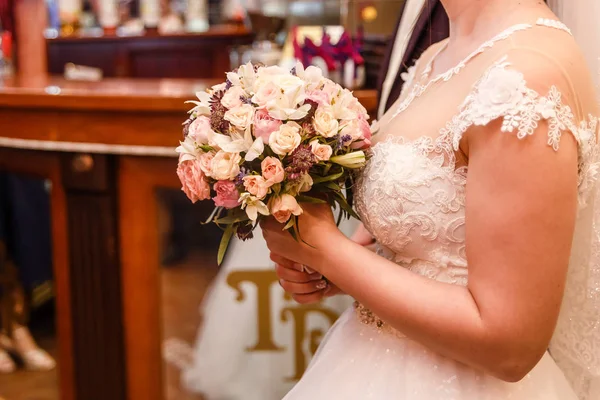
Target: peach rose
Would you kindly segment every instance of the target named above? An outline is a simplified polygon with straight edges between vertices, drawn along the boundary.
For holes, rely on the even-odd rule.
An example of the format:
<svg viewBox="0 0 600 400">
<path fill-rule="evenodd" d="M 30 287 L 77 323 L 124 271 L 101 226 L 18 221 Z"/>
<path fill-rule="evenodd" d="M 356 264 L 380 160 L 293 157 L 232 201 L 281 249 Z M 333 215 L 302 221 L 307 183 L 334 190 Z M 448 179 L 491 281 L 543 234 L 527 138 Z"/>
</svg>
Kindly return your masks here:
<svg viewBox="0 0 600 400">
<path fill-rule="evenodd" d="M 292 214 L 298 216 L 304 212 L 294 197 L 288 194 L 283 194 L 282 196 L 274 198 L 271 204 L 271 213 L 274 217 L 279 223 L 286 223 L 290 218 Z"/>
<path fill-rule="evenodd" d="M 285 155 L 290 153 L 296 149 L 300 145 L 301 141 L 300 131 L 301 127 L 295 122 L 290 121 L 281 126 L 279 130 L 272 133 L 269 139 L 269 145 L 275 154 L 280 155 Z"/>
<path fill-rule="evenodd" d="M 252 195 L 259 199 L 263 199 L 267 194 L 270 186 L 265 180 L 262 176 L 256 175 L 246 175 L 243 179 L 245 189 Z"/>
<path fill-rule="evenodd" d="M 272 157 L 266 157 L 261 164 L 262 175 L 265 180 L 269 186 L 283 181 L 285 176 L 284 169 L 282 164 L 278 158 Z"/>
<path fill-rule="evenodd" d="M 224 94 L 221 100 L 221 104 L 228 109 L 232 109 L 240 106 L 243 104 L 241 98 L 246 96 L 246 92 L 242 87 L 238 86 L 233 86 Z"/>
<path fill-rule="evenodd" d="M 317 133 L 326 138 L 330 138 L 338 134 L 339 125 L 338 121 L 335 117 L 333 111 L 330 107 L 323 106 L 319 106 L 316 111 L 313 120 L 314 127 Z"/>
<path fill-rule="evenodd" d="M 279 89 L 273 82 L 269 81 L 259 86 L 257 91 L 253 97 L 252 102 L 256 104 L 260 107 L 264 107 L 271 101 L 276 99 L 280 93 Z"/>
<path fill-rule="evenodd" d="M 278 130 L 283 123 L 279 120 L 273 119 L 266 110 L 260 110 L 255 113 L 254 118 L 253 129 L 253 133 L 256 138 L 262 138 L 264 143 L 269 143 L 269 139 L 272 133 Z"/>
<path fill-rule="evenodd" d="M 239 129 L 243 131 L 253 122 L 255 110 L 253 106 L 248 104 L 243 104 L 239 106 L 231 109 L 226 112 L 223 118 Z"/>
<path fill-rule="evenodd" d="M 317 140 L 313 140 L 315 141 L 310 142 L 311 150 L 314 155 L 318 161 L 325 161 L 329 160 L 332 155 L 333 151 L 333 149 L 328 145 L 324 145 L 320 144 Z"/>
<path fill-rule="evenodd" d="M 217 152 L 211 151 L 209 152 L 203 153 L 201 154 L 199 159 L 200 163 L 200 167 L 202 171 L 205 175 L 209 177 L 211 176 L 212 166 L 212 161 L 216 153 Z"/>
<path fill-rule="evenodd" d="M 211 177 L 217 180 L 231 180 L 236 177 L 240 173 L 240 169 L 239 165 L 241 160 L 241 156 L 237 153 L 231 153 L 225 152 L 221 150 L 215 154 L 211 162 Z"/>
<path fill-rule="evenodd" d="M 177 173 L 182 185 L 182 189 L 186 195 L 193 203 L 210 198 L 210 187 L 206 178 L 200 167 L 200 162 L 197 160 L 189 160 L 179 163 Z"/>
<path fill-rule="evenodd" d="M 213 198 L 214 202 L 217 207 L 223 207 L 229 209 L 234 208 L 240 205 L 240 201 L 239 200 L 240 196 L 238 191 L 234 182 L 230 181 L 219 181 L 215 183 L 214 188 L 217 194 L 217 196 Z"/>
</svg>

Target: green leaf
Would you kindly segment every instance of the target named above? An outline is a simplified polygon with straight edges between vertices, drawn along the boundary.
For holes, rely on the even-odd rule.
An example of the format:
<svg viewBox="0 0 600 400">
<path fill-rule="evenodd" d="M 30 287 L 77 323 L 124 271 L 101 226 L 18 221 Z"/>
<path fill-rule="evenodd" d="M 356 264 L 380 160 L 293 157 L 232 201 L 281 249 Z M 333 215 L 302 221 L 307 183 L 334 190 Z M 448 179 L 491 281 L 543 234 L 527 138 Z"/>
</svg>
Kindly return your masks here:
<svg viewBox="0 0 600 400">
<path fill-rule="evenodd" d="M 235 226 L 236 225 L 229 225 L 226 229 L 223 235 L 219 246 L 218 255 L 218 265 L 220 266 L 223 260 L 229 244 L 234 232 Z"/>
<path fill-rule="evenodd" d="M 209 216 L 206 221 L 200 223 L 203 225 L 209 224 L 209 223 L 213 222 L 214 218 L 219 216 L 217 215 L 222 211 L 223 207 L 215 207 Z"/>
<path fill-rule="evenodd" d="M 284 227 L 283 230 L 287 230 L 291 228 L 295 225 L 295 220 L 292 216 Z"/>
<path fill-rule="evenodd" d="M 328 182 L 336 180 L 340 178 L 344 175 L 344 171 L 342 170 L 341 172 L 323 177 L 313 177 L 313 184 L 320 184 L 318 183 Z"/>
<path fill-rule="evenodd" d="M 206 152 L 210 152 L 214 150 L 214 148 L 208 145 L 201 145 L 203 146 L 199 146 L 202 151 Z"/>
<path fill-rule="evenodd" d="M 236 223 L 248 221 L 249 219 L 247 215 L 244 211 L 240 210 L 236 210 L 233 212 L 231 212 L 226 216 L 222 218 L 215 219 L 214 222 L 218 225 L 222 224 L 225 225 L 234 224 Z"/>
<path fill-rule="evenodd" d="M 345 197 L 340 193 L 335 193 L 336 199 L 341 208 L 345 211 L 351 216 L 359 220 L 360 220 L 360 217 L 359 217 L 348 203 Z"/>
<path fill-rule="evenodd" d="M 300 203 L 323 204 L 327 204 L 327 201 L 325 200 L 309 196 L 302 195 L 298 195 L 297 197 L 296 195 L 296 200 Z"/>
</svg>

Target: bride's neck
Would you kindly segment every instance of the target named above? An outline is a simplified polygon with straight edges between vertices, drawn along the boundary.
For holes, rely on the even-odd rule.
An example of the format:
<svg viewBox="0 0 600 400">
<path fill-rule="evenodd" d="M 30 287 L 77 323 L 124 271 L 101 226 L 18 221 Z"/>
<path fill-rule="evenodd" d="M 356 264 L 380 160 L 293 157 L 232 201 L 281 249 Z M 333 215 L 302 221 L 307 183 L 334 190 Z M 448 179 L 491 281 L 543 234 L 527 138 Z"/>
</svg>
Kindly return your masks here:
<svg viewBox="0 0 600 400">
<path fill-rule="evenodd" d="M 451 40 L 467 36 L 480 36 L 489 30 L 494 29 L 500 25 L 506 24 L 517 11 L 534 10 L 538 11 L 546 7 L 543 1 L 539 0 L 441 0 L 450 20 L 450 36 Z"/>
</svg>

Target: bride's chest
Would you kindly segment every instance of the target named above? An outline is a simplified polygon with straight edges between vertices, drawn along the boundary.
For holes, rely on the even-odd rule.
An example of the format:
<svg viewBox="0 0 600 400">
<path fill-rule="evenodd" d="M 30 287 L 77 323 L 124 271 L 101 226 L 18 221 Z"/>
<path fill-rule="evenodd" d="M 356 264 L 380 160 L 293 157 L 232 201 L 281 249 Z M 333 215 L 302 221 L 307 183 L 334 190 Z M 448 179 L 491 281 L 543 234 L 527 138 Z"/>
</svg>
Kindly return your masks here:
<svg viewBox="0 0 600 400">
<path fill-rule="evenodd" d="M 424 139 L 415 142 L 403 143 L 398 140 L 386 140 L 374 146 L 368 163 L 356 183 L 355 189 L 356 207 L 362 221 L 380 244 L 408 260 L 417 259 L 435 261 L 448 256 L 461 256 L 464 249 L 465 193 L 466 169 L 455 171 L 452 166 L 447 165 L 443 152 L 437 153 L 436 145 L 432 140 Z"/>
</svg>

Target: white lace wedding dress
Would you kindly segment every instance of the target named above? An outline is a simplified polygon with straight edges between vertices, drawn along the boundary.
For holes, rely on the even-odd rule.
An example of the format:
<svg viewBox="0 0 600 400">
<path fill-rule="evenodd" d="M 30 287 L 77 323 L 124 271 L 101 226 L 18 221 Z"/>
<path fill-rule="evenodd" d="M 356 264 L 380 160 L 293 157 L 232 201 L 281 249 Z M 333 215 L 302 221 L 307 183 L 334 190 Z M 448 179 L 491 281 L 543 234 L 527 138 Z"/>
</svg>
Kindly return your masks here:
<svg viewBox="0 0 600 400">
<path fill-rule="evenodd" d="M 410 73 L 403 94 L 391 112 L 382 119 L 378 142 L 372 147 L 372 156 L 356 187 L 357 209 L 365 225 L 377 240 L 380 255 L 417 274 L 454 285 L 466 285 L 468 281 L 465 235 L 465 201 L 468 182 L 468 161 L 458 149 L 464 134 L 472 128 L 476 134 L 509 135 L 504 141 L 531 140 L 531 135 L 547 135 L 548 151 L 561 152 L 561 137 L 573 136 L 579 147 L 579 196 L 581 217 L 593 202 L 596 156 L 597 114 L 594 90 L 584 61 L 567 28 L 558 21 L 542 19 L 511 27 L 484 44 L 454 68 L 436 77 L 430 76 L 435 59 L 445 44 L 441 43 L 428 50 Z M 584 267 L 583 272 L 596 274 L 595 284 L 576 293 L 567 291 L 558 327 L 550 351 L 524 379 L 517 383 L 507 383 L 432 351 L 388 325 L 358 303 L 340 318 L 324 340 L 304 376 L 284 400 L 409 400 L 553 400 L 600 399 L 597 377 L 600 373 L 599 334 L 598 293 L 600 289 L 600 271 Z M 555 82 L 540 81 L 538 71 L 551 71 L 557 78 Z M 578 222 L 577 232 L 589 232 L 589 219 Z M 573 268 L 568 279 L 573 283 L 582 269 Z M 587 325 L 576 325 L 575 321 L 584 321 L 582 309 L 586 311 Z M 577 309 L 581 298 L 593 301 Z"/>
</svg>

